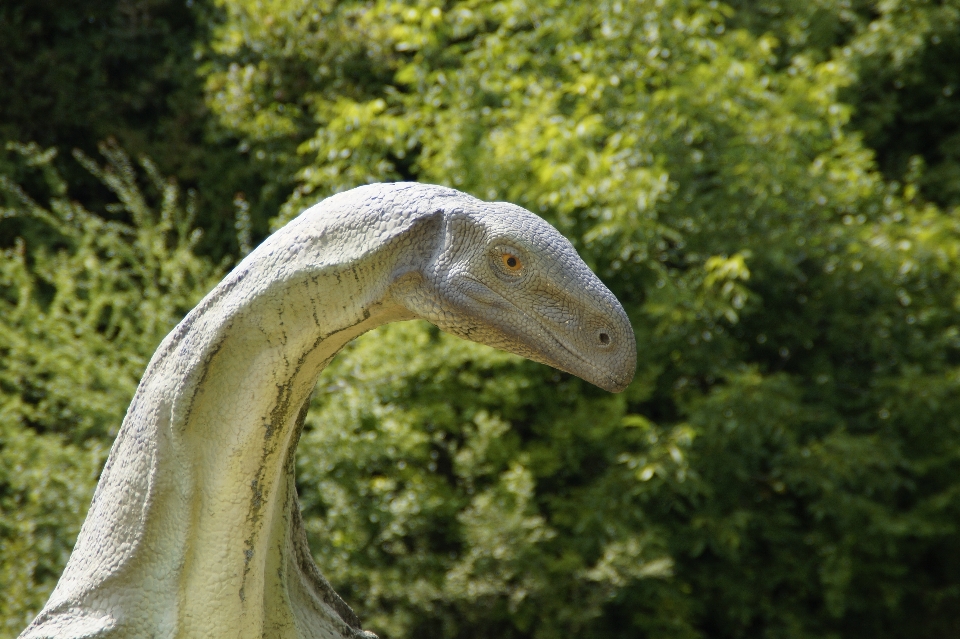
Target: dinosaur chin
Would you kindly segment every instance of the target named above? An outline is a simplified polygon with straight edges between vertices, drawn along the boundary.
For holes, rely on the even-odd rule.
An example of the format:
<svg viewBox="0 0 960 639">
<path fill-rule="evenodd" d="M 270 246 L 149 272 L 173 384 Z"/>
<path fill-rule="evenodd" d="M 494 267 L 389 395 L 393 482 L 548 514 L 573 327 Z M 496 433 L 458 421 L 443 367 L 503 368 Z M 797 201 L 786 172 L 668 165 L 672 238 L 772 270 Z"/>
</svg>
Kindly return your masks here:
<svg viewBox="0 0 960 639">
<path fill-rule="evenodd" d="M 483 202 L 448 188 L 406 183 L 368 186 L 336 195 L 307 210 L 248 255 L 161 343 L 144 373 L 102 473 L 92 503 L 63 575 L 40 614 L 22 634 L 21 639 L 130 637 L 373 638 L 321 574 L 312 559 L 301 521 L 292 461 L 317 377 L 336 354 L 356 336 L 385 323 L 420 317 L 453 334 L 551 365 L 614 392 L 624 390 L 635 372 L 636 348 L 630 323 L 618 301 L 581 260 L 571 244 L 542 219 L 515 205 Z"/>
</svg>

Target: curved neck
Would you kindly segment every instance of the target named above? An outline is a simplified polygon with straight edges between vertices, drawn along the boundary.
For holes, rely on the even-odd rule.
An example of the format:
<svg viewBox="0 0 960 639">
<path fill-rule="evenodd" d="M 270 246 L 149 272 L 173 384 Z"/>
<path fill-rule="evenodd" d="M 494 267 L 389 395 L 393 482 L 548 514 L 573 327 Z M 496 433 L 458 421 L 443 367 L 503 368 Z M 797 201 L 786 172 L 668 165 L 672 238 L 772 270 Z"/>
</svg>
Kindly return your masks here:
<svg viewBox="0 0 960 639">
<path fill-rule="evenodd" d="M 435 249 L 441 234 L 441 215 L 428 208 L 390 215 L 385 204 L 360 210 L 329 211 L 336 197 L 320 211 L 309 210 L 250 254 L 164 341 L 148 366 L 110 455 L 70 561 L 50 600 L 23 637 L 72 636 L 256 637 L 363 636 L 356 618 L 320 575 L 305 544 L 294 485 L 294 455 L 310 395 L 321 371 L 348 341 L 381 324 L 415 317 L 392 298 L 393 285 L 416 274 Z"/>
<path fill-rule="evenodd" d="M 387 322 L 412 318 L 405 308 L 390 301 L 387 288 L 397 257 L 380 254 L 379 258 L 348 267 L 303 272 L 258 295 L 230 318 L 230 326 L 205 364 L 199 364 L 202 382 L 190 401 L 187 417 L 180 424 L 182 449 L 178 466 L 191 473 L 195 494 L 190 501 L 191 515 L 179 586 L 182 636 L 211 636 L 222 629 L 223 619 L 210 622 L 210 596 L 196 598 L 193 593 L 222 593 L 217 609 L 227 610 L 247 628 L 279 622 L 285 615 L 286 585 L 291 569 L 291 510 L 295 508 L 294 457 L 309 397 L 323 368 L 344 345 L 362 333 Z"/>
</svg>

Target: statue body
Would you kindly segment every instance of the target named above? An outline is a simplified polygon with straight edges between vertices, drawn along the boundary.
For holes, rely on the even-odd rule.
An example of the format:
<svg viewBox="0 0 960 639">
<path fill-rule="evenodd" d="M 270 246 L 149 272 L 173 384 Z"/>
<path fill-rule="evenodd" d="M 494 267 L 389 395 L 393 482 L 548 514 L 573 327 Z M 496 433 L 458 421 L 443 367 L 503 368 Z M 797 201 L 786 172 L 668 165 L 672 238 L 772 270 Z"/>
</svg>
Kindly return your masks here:
<svg viewBox="0 0 960 639">
<path fill-rule="evenodd" d="M 558 247 L 569 278 L 584 280 L 565 292 L 561 281 L 520 292 L 542 307 L 545 300 L 557 302 L 544 321 L 535 310 L 519 314 L 501 286 L 516 292 L 521 282 L 508 265 L 496 273 L 498 256 L 515 254 L 535 264 L 547 258 L 529 254 L 537 239 L 550 239 L 537 252 L 563 239 L 548 224 L 516 206 L 480 201 L 450 189 L 414 184 L 365 186 L 330 198 L 299 216 L 253 251 L 165 338 L 148 365 L 112 449 L 70 560 L 48 603 L 20 638 L 142 637 L 319 638 L 372 637 L 320 574 L 306 544 L 294 482 L 294 455 L 311 393 L 322 370 L 345 344 L 376 325 L 421 317 L 445 330 L 552 364 L 618 391 L 632 378 L 635 356 L 632 332 L 620 305 L 566 245 Z M 612 366 L 589 359 L 554 334 L 551 322 L 565 330 L 573 320 L 601 335 L 597 352 L 629 351 Z M 531 229 L 533 238 L 511 238 L 514 227 Z"/>
</svg>

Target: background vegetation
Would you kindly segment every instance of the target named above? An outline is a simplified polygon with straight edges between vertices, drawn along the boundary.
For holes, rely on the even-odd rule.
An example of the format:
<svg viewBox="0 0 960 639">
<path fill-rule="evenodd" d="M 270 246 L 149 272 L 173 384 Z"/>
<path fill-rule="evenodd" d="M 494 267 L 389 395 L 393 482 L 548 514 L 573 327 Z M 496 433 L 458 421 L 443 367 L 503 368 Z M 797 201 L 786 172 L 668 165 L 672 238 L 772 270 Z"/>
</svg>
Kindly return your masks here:
<svg viewBox="0 0 960 639">
<path fill-rule="evenodd" d="M 0 636 L 15 636 L 46 599 L 68 555 L 105 456 L 144 366 L 158 341 L 254 241 L 322 196 L 370 181 L 412 179 L 451 185 L 486 199 L 508 199 L 541 214 L 563 231 L 624 303 L 637 331 L 640 361 L 636 382 L 622 395 L 610 396 L 562 373 L 447 336 L 420 322 L 390 326 L 360 339 L 331 366 L 319 384 L 298 459 L 298 482 L 312 546 L 321 569 L 381 637 L 914 638 L 960 635 L 960 2 L 952 0 L 702 2 L 691 0 L 526 1 L 86 0 L 70 4 L 13 0 L 0 5 L 0 133 L 10 141 L 0 168 L 0 538 Z"/>
</svg>

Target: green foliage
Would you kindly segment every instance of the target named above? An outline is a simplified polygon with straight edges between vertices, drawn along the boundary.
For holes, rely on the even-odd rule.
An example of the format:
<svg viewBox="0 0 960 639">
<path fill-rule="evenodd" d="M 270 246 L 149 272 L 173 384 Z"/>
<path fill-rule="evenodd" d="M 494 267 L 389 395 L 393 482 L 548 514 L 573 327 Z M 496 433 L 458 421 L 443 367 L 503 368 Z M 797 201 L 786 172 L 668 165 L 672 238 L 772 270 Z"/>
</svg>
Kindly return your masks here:
<svg viewBox="0 0 960 639">
<path fill-rule="evenodd" d="M 654 463 L 674 466 L 664 445 L 648 451 L 642 429 L 622 427 L 624 400 L 611 399 L 582 382 L 505 354 L 450 338 L 423 324 L 389 326 L 364 338 L 323 375 L 317 408 L 309 416 L 310 427 L 301 444 L 298 473 L 307 525 L 326 575 L 338 583 L 347 599 L 368 613 L 366 623 L 388 636 L 523 636 L 531 629 L 552 633 L 585 632 L 627 582 L 667 578 L 671 564 L 661 541 L 643 528 L 656 525 L 635 508 L 618 515 L 617 508 L 630 502 L 606 492 L 635 484 L 632 471 L 616 457 L 643 449 Z M 641 587 L 649 599 L 632 611 L 648 624 L 660 624 L 655 607 L 672 588 Z M 537 495 L 546 484 L 556 490 Z"/>
<path fill-rule="evenodd" d="M 953 219 L 919 198 L 921 171 L 909 173 L 906 187 L 885 183 L 849 122 L 851 108 L 837 97 L 858 78 L 854 55 L 832 56 L 830 45 L 853 37 L 865 53 L 869 20 L 829 2 L 762 25 L 763 12 L 739 16 L 721 4 L 702 2 L 345 2 L 322 5 L 280 0 L 270 3 L 231 1 L 213 47 L 223 58 L 207 79 L 212 106 L 223 122 L 266 154 L 298 159 L 300 185 L 285 207 L 286 218 L 319 197 L 369 181 L 414 178 L 516 202 L 543 214 L 568 235 L 629 308 L 641 347 L 638 380 L 623 398 L 597 394 L 573 380 L 408 326 L 368 336 L 331 370 L 331 391 L 319 394 L 300 465 L 305 514 L 320 564 L 376 630 L 388 636 L 650 636 L 783 637 L 943 635 L 958 628 L 957 498 L 958 444 L 958 230 Z M 883 38 L 885 56 L 899 45 Z"/>
<path fill-rule="evenodd" d="M 66 185 L 51 165 L 56 153 L 33 145 L 10 145 L 27 165 L 45 177 L 48 189 L 56 195 L 43 207 L 9 179 L 0 176 L 0 224 L 22 223 L 46 230 L 46 241 L 34 247 L 21 240 L 0 255 L 0 635 L 15 636 L 36 613 L 57 581 L 77 534 L 110 443 L 117 430 L 144 367 L 159 341 L 217 280 L 222 271 L 194 254 L 201 234 L 192 228 L 193 194 L 182 204 L 176 184 L 162 179 L 153 163 L 142 161 L 153 197 L 144 196 L 128 158 L 113 146 L 100 148 L 108 163 L 103 167 L 78 152 L 75 158 L 117 196 L 110 210 L 134 220 L 130 224 L 107 220 L 69 199 Z"/>
<path fill-rule="evenodd" d="M 765 1 L 758 2 L 735 0 L 730 3 L 738 9 L 733 22 L 759 34 L 771 33 L 782 43 L 780 59 L 788 61 L 799 55 L 821 61 L 835 56 L 857 74 L 857 81 L 841 97 L 855 109 L 851 128 L 862 132 L 868 146 L 876 151 L 879 167 L 889 178 L 902 180 L 918 166 L 913 158 L 920 157 L 929 169 L 914 178 L 928 198 L 947 207 L 960 205 L 960 28 L 960 1 L 931 2 L 911 0 L 868 2 L 863 0 Z"/>
<path fill-rule="evenodd" d="M 867 144 L 876 150 L 880 168 L 890 177 L 902 180 L 916 167 L 914 157 L 920 156 L 929 168 L 915 178 L 926 197 L 946 207 L 960 206 L 960 1 L 950 0 L 937 3 L 881 3 L 878 17 L 852 41 L 846 53 L 857 67 L 860 80 L 857 94 L 849 96 L 858 113 L 852 124 L 862 130 Z"/>
<path fill-rule="evenodd" d="M 0 56 L 4 61 L 0 76 L 0 140 L 34 141 L 45 147 L 78 148 L 91 153 L 99 142 L 112 137 L 137 158 L 142 155 L 152 157 L 165 174 L 175 175 L 180 183 L 198 190 L 197 224 L 208 231 L 199 248 L 214 257 L 238 253 L 232 225 L 235 193 L 244 192 L 259 237 L 265 235 L 268 220 L 282 200 L 276 193 L 282 182 L 267 183 L 259 166 L 237 150 L 237 141 L 209 118 L 203 97 L 203 83 L 197 72 L 204 63 L 202 47 L 198 46 L 216 15 L 206 3 L 178 0 L 5 0 L 0 5 Z M 91 210 L 100 211 L 113 195 L 69 158 L 56 166 Z M 31 173 L 18 173 L 19 164 L 0 157 L 0 170 L 41 190 L 42 182 L 33 183 Z M 13 238 L 3 233 L 0 245 L 9 245 Z"/>
<path fill-rule="evenodd" d="M 298 480 L 308 534 L 320 567 L 370 628 L 386 637 L 773 637 L 777 638 L 951 636 L 960 634 L 960 228 L 957 205 L 958 2 L 607 0 L 592 3 L 516 0 L 329 0 L 220 0 L 190 16 L 218 16 L 211 33 L 173 20 L 154 51 L 115 39 L 77 53 L 78 65 L 58 72 L 102 68 L 120 46 L 152 71 L 122 77 L 153 96 L 200 95 L 194 70 L 202 70 L 212 123 L 203 108 L 144 110 L 145 128 L 117 113 L 90 117 L 99 138 L 113 132 L 137 151 L 137 134 L 172 142 L 159 157 L 188 158 L 204 171 L 200 217 L 222 253 L 249 247 L 268 201 L 297 183 L 276 224 L 330 193 L 373 180 L 418 179 L 522 204 L 556 224 L 625 303 L 641 344 L 637 381 L 616 397 L 539 365 L 453 339 L 419 322 L 383 328 L 349 346 L 322 377 L 300 448 Z M 41 604 L 66 559 L 106 450 L 148 357 L 162 336 L 214 281 L 219 271 L 197 255 L 189 211 L 148 162 L 149 207 L 123 154 L 107 147 L 108 169 L 79 157 L 121 202 L 96 216 L 70 200 L 47 151 L 14 146 L 26 162 L 3 167 L 52 201 L 43 208 L 6 180 L 0 239 L 12 238 L 0 265 L 0 618 L 13 634 Z M 50 59 L 28 55 L 20 27 L 8 28 L 25 78 Z M 0 26 L 34 24 L 22 17 L 47 5 L 0 6 Z M 242 182 L 238 175 L 263 181 L 236 200 L 237 219 L 221 212 Z M 60 29 L 99 38 L 65 9 Z M 241 161 L 203 141 L 204 134 L 241 149 Z M 184 10 L 159 2 L 143 4 L 149 15 Z M 153 78 L 183 81 L 167 94 Z M 116 108 L 110 90 L 92 102 Z"/>
</svg>

